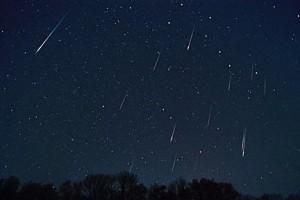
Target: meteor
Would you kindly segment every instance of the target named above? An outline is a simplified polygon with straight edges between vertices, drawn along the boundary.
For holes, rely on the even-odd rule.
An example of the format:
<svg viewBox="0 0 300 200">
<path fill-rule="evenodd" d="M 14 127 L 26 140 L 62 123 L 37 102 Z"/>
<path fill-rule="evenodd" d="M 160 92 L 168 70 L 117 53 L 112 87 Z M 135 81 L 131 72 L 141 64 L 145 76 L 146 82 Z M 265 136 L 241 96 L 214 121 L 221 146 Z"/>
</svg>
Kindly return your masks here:
<svg viewBox="0 0 300 200">
<path fill-rule="evenodd" d="M 210 106 L 209 111 L 207 122 L 207 123 L 205 127 L 206 128 L 208 128 L 210 126 L 211 116 L 212 110 L 212 106 Z"/>
<path fill-rule="evenodd" d="M 177 155 L 176 154 L 172 165 L 172 169 L 171 170 L 173 174 L 175 168 L 177 159 Z"/>
<path fill-rule="evenodd" d="M 173 127 L 173 129 L 172 134 L 170 140 L 170 142 L 171 144 L 174 139 L 174 137 L 176 126 L 176 122 Z"/>
<path fill-rule="evenodd" d="M 265 77 L 264 82 L 264 88 L 263 86 L 264 92 L 264 97 L 266 95 L 267 85 L 267 81 Z"/>
<path fill-rule="evenodd" d="M 193 29 L 191 35 L 190 34 L 189 42 L 186 49 L 187 49 L 188 52 L 189 50 L 191 45 L 191 41 L 192 41 L 195 29 L 195 25 L 194 24 Z"/>
<path fill-rule="evenodd" d="M 120 105 L 119 109 L 121 110 L 123 106 L 123 104 L 124 104 L 126 99 L 128 95 L 126 94 L 123 99 Z"/>
<path fill-rule="evenodd" d="M 231 88 L 232 74 L 232 73 L 230 71 L 228 85 L 227 89 L 229 92 Z"/>
<path fill-rule="evenodd" d="M 61 24 L 65 18 L 68 14 L 70 12 L 67 12 L 60 20 L 49 34 L 43 42 L 38 48 L 35 53 L 36 54 L 37 54 L 48 40 L 56 30 Z"/>
<path fill-rule="evenodd" d="M 245 148 L 246 136 L 247 128 L 244 128 L 243 132 L 242 145 L 242 157 L 244 157 L 245 153 Z"/>
<path fill-rule="evenodd" d="M 153 67 L 153 71 L 155 71 L 156 68 L 160 58 L 160 53 L 161 52 L 157 51 L 157 55 L 158 53 L 156 61 Z"/>
</svg>

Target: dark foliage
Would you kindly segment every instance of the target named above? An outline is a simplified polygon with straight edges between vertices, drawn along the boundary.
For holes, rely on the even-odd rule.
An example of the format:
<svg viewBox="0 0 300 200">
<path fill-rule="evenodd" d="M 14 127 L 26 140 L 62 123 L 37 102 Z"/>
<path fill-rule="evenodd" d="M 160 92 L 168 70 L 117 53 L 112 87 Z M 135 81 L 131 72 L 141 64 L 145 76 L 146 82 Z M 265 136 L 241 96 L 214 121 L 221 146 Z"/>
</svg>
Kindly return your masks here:
<svg viewBox="0 0 300 200">
<path fill-rule="evenodd" d="M 21 185 L 19 179 L 15 177 L 11 177 L 4 179 L 0 179 L 0 199 L 3 200 L 300 200 L 300 194 L 293 194 L 285 198 L 278 194 L 265 194 L 260 197 L 244 196 L 240 194 L 228 183 L 218 183 L 212 180 L 205 179 L 197 180 L 193 180 L 190 182 L 180 179 L 168 185 L 153 185 L 147 189 L 143 184 L 139 183 L 138 178 L 133 174 L 127 172 L 123 172 L 116 175 L 107 175 L 103 174 L 86 176 L 84 180 L 77 182 L 65 181 L 67 182 L 62 183 L 58 189 L 52 184 L 28 183 Z"/>
</svg>

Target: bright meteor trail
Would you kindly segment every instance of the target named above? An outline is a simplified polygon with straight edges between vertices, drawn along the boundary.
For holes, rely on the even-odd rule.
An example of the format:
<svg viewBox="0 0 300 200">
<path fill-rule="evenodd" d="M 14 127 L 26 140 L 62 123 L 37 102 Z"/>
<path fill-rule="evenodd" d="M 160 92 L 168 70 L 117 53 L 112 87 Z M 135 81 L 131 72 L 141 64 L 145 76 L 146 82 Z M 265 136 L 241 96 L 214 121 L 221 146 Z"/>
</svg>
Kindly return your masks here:
<svg viewBox="0 0 300 200">
<path fill-rule="evenodd" d="M 245 153 L 245 147 L 246 143 L 245 145 L 246 141 L 246 134 L 247 130 L 245 127 L 243 131 L 242 146 L 242 157 L 244 157 Z"/>
<path fill-rule="evenodd" d="M 186 48 L 187 50 L 188 51 L 189 51 L 193 37 L 195 29 L 195 24 L 194 26 L 189 39 L 189 42 Z"/>
<path fill-rule="evenodd" d="M 172 134 L 170 140 L 170 142 L 171 144 L 174 139 L 174 137 L 176 126 L 176 122 L 173 127 L 173 129 Z"/>
<path fill-rule="evenodd" d="M 36 54 L 37 54 L 48 40 L 55 31 L 61 24 L 65 18 L 68 14 L 70 12 L 67 12 L 61 19 L 53 29 L 43 42 L 38 48 L 35 53 Z"/>
</svg>

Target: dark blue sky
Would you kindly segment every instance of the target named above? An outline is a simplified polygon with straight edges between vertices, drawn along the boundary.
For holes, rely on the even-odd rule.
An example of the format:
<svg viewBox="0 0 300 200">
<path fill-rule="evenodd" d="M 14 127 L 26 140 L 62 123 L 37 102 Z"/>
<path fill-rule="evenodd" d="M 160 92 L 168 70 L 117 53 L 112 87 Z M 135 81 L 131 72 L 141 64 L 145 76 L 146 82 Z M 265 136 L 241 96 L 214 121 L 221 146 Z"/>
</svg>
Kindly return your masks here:
<svg viewBox="0 0 300 200">
<path fill-rule="evenodd" d="M 230 0 L 226 1 L 208 0 L 151 0 L 54 1 L 40 1 L 36 0 L 18 1 L 3 0 L 0 4 L 0 56 L 0 177 L 15 175 L 25 180 L 59 182 L 69 179 L 75 180 L 83 178 L 86 174 L 105 173 L 114 173 L 124 170 L 130 170 L 138 175 L 145 184 L 167 183 L 179 177 L 187 179 L 204 177 L 232 183 L 237 190 L 244 193 L 256 194 L 279 192 L 285 194 L 299 191 L 300 169 L 300 80 L 299 45 L 300 23 L 300 4 L 296 0 L 274 1 Z M 244 138 L 244 157 L 242 147 L 243 134 Z"/>
</svg>

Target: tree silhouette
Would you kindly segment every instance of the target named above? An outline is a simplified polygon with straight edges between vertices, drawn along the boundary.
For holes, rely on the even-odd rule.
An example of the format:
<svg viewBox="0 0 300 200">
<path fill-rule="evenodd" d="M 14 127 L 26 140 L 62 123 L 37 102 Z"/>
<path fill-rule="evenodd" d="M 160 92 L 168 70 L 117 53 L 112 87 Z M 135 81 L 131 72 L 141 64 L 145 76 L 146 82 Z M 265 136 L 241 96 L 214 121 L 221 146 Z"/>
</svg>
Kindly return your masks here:
<svg viewBox="0 0 300 200">
<path fill-rule="evenodd" d="M 190 189 L 188 185 L 185 180 L 181 179 L 179 179 L 169 185 L 168 190 L 168 198 L 170 199 L 174 199 L 181 200 L 190 199 L 191 197 Z"/>
<path fill-rule="evenodd" d="M 13 176 L 10 177 L 6 179 L 1 179 L 0 182 L 0 198 L 4 200 L 15 200 L 17 196 L 17 193 L 20 183 L 19 179 Z"/>
<path fill-rule="evenodd" d="M 283 200 L 283 197 L 279 194 L 264 194 L 258 199 L 261 200 Z"/>
<path fill-rule="evenodd" d="M 148 192 L 148 200 L 167 200 L 167 187 L 164 185 L 156 185 L 158 184 L 151 186 Z"/>
<path fill-rule="evenodd" d="M 21 200 L 54 200 L 58 199 L 58 195 L 55 188 L 52 184 L 48 184 L 42 185 L 38 183 L 28 183 L 24 185 L 18 193 L 18 199 Z"/>
<path fill-rule="evenodd" d="M 287 200 L 300 200 L 300 193 L 298 194 L 292 194 L 287 197 Z"/>
<path fill-rule="evenodd" d="M 199 200 L 234 200 L 239 198 L 240 196 L 238 192 L 234 190 L 234 189 L 231 184 L 225 183 L 217 183 L 212 180 L 205 179 L 201 179 L 200 182 L 197 180 L 193 180 L 190 184 L 191 193 L 192 199 Z"/>
<path fill-rule="evenodd" d="M 112 176 L 99 174 L 101 175 L 95 175 L 87 176 L 80 184 L 80 189 L 82 196 L 83 196 L 87 199 L 92 200 L 99 200 L 97 199 L 106 200 L 110 200 L 114 199 L 114 186 L 115 178 Z"/>
<path fill-rule="evenodd" d="M 71 181 L 65 181 L 67 182 L 63 182 L 59 188 L 59 198 L 62 200 L 72 200 L 73 198 L 73 193 L 74 191 Z"/>
<path fill-rule="evenodd" d="M 81 196 L 80 188 L 79 184 L 74 184 L 70 181 L 65 181 L 67 182 L 62 183 L 60 187 L 59 188 L 59 199 L 62 200 L 80 200 L 84 197 Z"/>
<path fill-rule="evenodd" d="M 244 200 L 257 200 L 259 199 L 255 197 L 250 195 L 245 195 L 243 196 L 239 195 L 241 196 L 237 199 Z"/>
<path fill-rule="evenodd" d="M 142 184 L 138 184 L 138 180 L 136 175 L 126 172 L 121 172 L 121 173 L 117 175 L 116 180 L 117 178 L 117 187 L 118 195 L 119 199 L 126 200 L 133 200 L 137 199 L 144 200 L 146 197 L 147 190 Z"/>
<path fill-rule="evenodd" d="M 183 179 L 179 179 L 167 185 L 152 185 L 148 190 L 143 184 L 139 183 L 136 175 L 126 172 L 122 172 L 116 175 L 107 175 L 103 174 L 95 175 L 90 175 L 86 177 L 81 181 L 74 182 L 68 181 L 63 182 L 59 187 L 58 192 L 53 184 L 27 183 L 20 187 L 20 181 L 15 177 L 11 177 L 4 179 L 0 179 L 0 200 L 300 200 L 300 194 L 289 195 L 287 198 L 283 198 L 280 194 L 265 194 L 259 197 L 248 196 L 243 196 L 236 191 L 230 183 L 218 183 L 213 180 L 205 179 L 197 180 L 195 179 L 190 182 L 187 182 Z"/>
<path fill-rule="evenodd" d="M 219 189 L 221 194 L 221 198 L 224 200 L 231 200 L 238 199 L 240 196 L 240 194 L 236 191 L 235 190 L 231 184 L 225 183 L 218 183 L 218 189 Z"/>
</svg>

